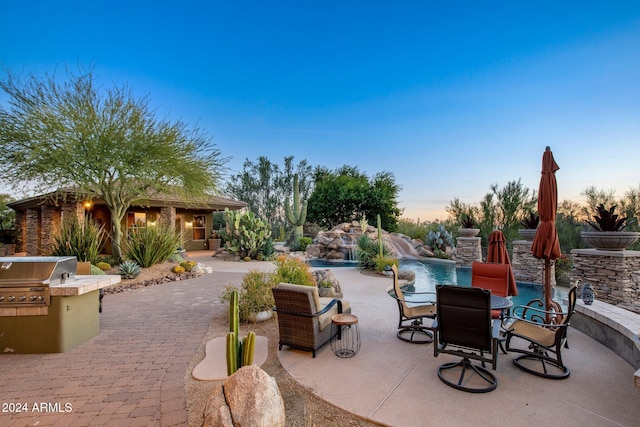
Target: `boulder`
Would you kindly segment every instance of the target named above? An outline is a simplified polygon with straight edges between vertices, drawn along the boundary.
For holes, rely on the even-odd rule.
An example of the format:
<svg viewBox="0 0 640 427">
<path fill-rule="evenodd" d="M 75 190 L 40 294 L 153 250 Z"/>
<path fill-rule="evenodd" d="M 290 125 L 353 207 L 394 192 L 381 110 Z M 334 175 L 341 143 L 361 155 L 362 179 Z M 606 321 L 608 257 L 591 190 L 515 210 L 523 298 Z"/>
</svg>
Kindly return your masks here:
<svg viewBox="0 0 640 427">
<path fill-rule="evenodd" d="M 222 386 L 216 388 L 211 394 L 205 407 L 203 426 L 243 427 L 254 426 L 285 426 L 285 417 L 284 402 L 277 386 L 276 380 L 254 364 L 241 368 L 225 380 Z"/>
<path fill-rule="evenodd" d="M 330 269 L 324 269 L 322 270 L 316 270 L 312 271 L 315 280 L 317 285 L 318 285 L 319 291 L 321 297 L 327 297 L 338 298 L 342 299 L 343 295 L 339 282 L 334 275 Z"/>
</svg>

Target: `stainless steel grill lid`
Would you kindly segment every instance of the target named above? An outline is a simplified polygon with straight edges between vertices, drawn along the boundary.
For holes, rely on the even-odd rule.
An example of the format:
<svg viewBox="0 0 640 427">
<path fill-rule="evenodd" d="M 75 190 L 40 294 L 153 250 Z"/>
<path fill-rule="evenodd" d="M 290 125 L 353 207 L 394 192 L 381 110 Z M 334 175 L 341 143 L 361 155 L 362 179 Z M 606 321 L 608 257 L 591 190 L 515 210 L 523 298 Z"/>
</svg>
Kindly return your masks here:
<svg viewBox="0 0 640 427">
<path fill-rule="evenodd" d="M 75 280 L 77 261 L 76 257 L 0 257 L 0 288 L 5 287 L 16 287 L 30 285 L 40 285 L 48 286 L 65 283 L 67 281 Z"/>
</svg>

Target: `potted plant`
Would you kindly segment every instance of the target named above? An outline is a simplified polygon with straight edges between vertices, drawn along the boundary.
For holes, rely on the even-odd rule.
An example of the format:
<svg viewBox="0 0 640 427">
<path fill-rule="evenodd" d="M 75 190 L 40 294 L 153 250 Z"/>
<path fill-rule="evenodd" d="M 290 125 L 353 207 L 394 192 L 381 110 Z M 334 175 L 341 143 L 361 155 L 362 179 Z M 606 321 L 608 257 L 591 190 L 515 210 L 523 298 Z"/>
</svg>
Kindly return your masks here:
<svg viewBox="0 0 640 427">
<path fill-rule="evenodd" d="M 597 208 L 597 215 L 593 216 L 594 221 L 586 221 L 595 231 L 582 232 L 582 238 L 589 244 L 596 249 L 601 250 L 620 251 L 634 244 L 640 237 L 640 232 L 629 232 L 621 231 L 625 228 L 627 217 L 620 218 L 618 214 L 615 214 L 616 205 L 612 206 L 608 209 L 601 203 Z"/>
<path fill-rule="evenodd" d="M 475 221 L 472 215 L 467 214 L 462 216 L 461 223 L 461 228 L 459 229 L 459 233 L 460 237 L 475 237 L 480 231 L 480 229 L 474 227 L 476 226 Z"/>
<path fill-rule="evenodd" d="M 521 220 L 521 224 L 524 228 L 518 230 L 519 235 L 523 238 L 528 241 L 533 241 L 535 236 L 537 227 L 539 223 L 539 216 L 533 212 L 528 212 L 530 213 Z"/>
<path fill-rule="evenodd" d="M 208 239 L 208 249 L 212 251 L 216 251 L 220 249 L 221 243 L 221 239 L 217 231 L 216 230 L 212 230 L 210 235 Z"/>
</svg>

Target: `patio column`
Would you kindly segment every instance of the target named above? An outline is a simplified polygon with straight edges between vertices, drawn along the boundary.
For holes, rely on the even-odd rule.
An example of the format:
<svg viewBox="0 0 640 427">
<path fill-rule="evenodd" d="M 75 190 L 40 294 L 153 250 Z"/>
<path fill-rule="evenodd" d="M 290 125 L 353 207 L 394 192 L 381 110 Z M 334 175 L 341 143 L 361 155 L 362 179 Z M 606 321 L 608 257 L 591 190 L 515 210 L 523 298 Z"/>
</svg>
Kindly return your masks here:
<svg viewBox="0 0 640 427">
<path fill-rule="evenodd" d="M 581 279 L 582 284 L 591 282 L 596 292 L 596 299 L 613 305 L 636 303 L 640 301 L 640 251 L 625 250 L 621 251 L 608 251 L 593 249 L 573 249 L 571 253 L 573 267 L 570 274 L 570 280 L 573 284 L 577 279 Z"/>
<path fill-rule="evenodd" d="M 60 224 L 61 215 L 61 211 L 55 207 L 43 206 L 41 208 L 40 239 L 39 255 L 49 255 L 54 241 L 54 236 L 58 229 Z"/>
<path fill-rule="evenodd" d="M 160 217 L 158 221 L 161 226 L 167 227 L 171 229 L 175 226 L 176 216 L 176 209 L 173 207 L 162 207 L 160 210 Z"/>
<path fill-rule="evenodd" d="M 456 265 L 459 266 L 470 267 L 475 261 L 482 262 L 481 237 L 458 237 L 456 243 Z"/>
<path fill-rule="evenodd" d="M 521 282 L 535 283 L 542 284 L 544 280 L 544 260 L 535 258 L 531 251 L 532 241 L 524 240 L 518 240 L 513 242 L 513 253 L 511 262 L 516 281 Z M 553 261 L 550 268 L 551 282 L 552 287 L 556 285 L 555 272 L 555 264 Z"/>
<path fill-rule="evenodd" d="M 31 208 L 27 209 L 26 208 L 25 217 L 26 228 L 25 239 L 23 243 L 25 251 L 27 255 L 38 255 L 38 251 L 40 238 L 40 210 L 38 209 Z"/>
</svg>

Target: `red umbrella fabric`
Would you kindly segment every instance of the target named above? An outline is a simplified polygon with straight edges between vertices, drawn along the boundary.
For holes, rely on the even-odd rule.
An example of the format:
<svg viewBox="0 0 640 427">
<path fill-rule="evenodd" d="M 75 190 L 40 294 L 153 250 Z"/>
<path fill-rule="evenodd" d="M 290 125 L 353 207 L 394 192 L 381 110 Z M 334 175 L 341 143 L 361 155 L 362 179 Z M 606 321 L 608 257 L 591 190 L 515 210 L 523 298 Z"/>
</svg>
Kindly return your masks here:
<svg viewBox="0 0 640 427">
<path fill-rule="evenodd" d="M 488 247 L 487 262 L 501 263 L 511 265 L 506 245 L 506 240 L 503 233 L 499 230 L 496 230 L 491 233 L 488 240 Z M 508 295 L 518 295 L 518 292 L 514 274 L 511 268 L 509 270 L 510 274 L 508 288 Z"/>
<path fill-rule="evenodd" d="M 557 232 L 555 225 L 557 207 L 558 203 L 557 185 L 555 173 L 560 168 L 555 161 L 550 147 L 547 147 L 543 155 L 541 177 L 538 195 L 538 212 L 540 220 L 532 246 L 531 250 L 534 257 L 545 260 L 544 284 L 545 310 L 551 310 L 553 306 L 551 298 L 551 289 L 550 262 L 560 257 L 561 253 Z"/>
</svg>

